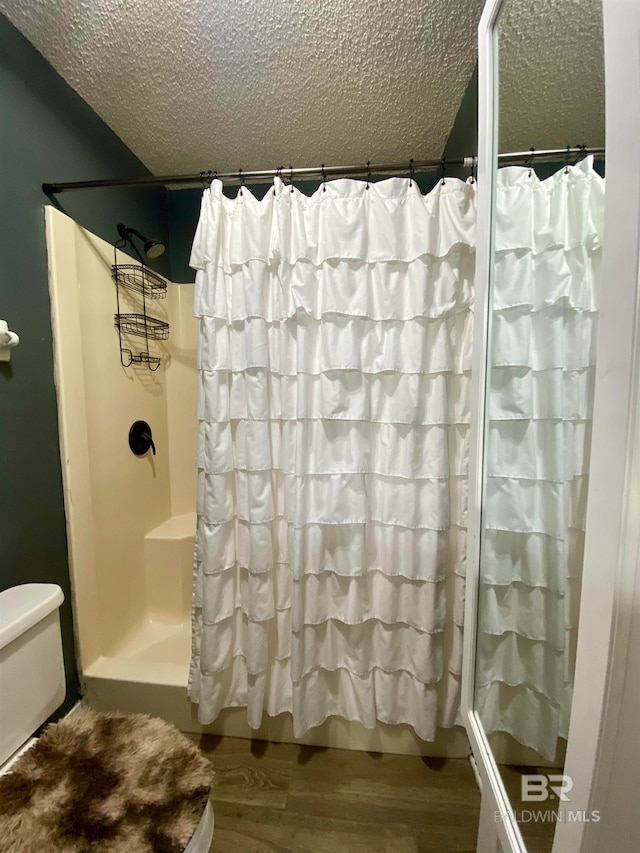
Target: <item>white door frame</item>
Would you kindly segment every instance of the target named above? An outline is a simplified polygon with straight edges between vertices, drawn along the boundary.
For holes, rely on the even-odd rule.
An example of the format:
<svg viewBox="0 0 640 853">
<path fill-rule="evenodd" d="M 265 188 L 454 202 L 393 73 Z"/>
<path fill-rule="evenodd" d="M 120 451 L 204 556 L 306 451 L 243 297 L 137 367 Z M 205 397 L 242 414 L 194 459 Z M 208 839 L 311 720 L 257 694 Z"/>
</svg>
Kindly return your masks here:
<svg viewBox="0 0 640 853">
<path fill-rule="evenodd" d="M 477 237 L 474 310 L 474 343 L 472 367 L 468 531 L 464 645 L 463 653 L 462 698 L 463 718 L 482 784 L 482 800 L 478 846 L 479 853 L 493 853 L 500 849 L 522 853 L 526 850 L 517 822 L 509 817 L 512 808 L 479 715 L 475 707 L 475 688 L 483 485 L 483 445 L 486 432 L 487 410 L 485 393 L 491 324 L 493 241 L 493 214 L 495 195 L 498 131 L 497 88 L 498 51 L 497 19 L 503 0 L 487 0 L 478 29 L 478 148 Z"/>
<path fill-rule="evenodd" d="M 628 665 L 627 654 L 631 620 L 639 601 L 633 590 L 640 577 L 640 353 L 638 335 L 640 328 L 639 271 L 640 249 L 640 9 L 640 0 L 604 0 L 606 103 L 606 181 L 602 287 L 600 301 L 596 379 L 584 561 L 575 678 L 565 771 L 574 780 L 571 803 L 588 814 L 605 806 L 607 789 L 614 784 L 613 756 L 618 736 L 640 738 L 637 728 L 631 733 L 618 730 L 623 684 Z M 605 825 L 599 822 L 558 823 L 552 853 L 593 853 L 621 848 L 601 835 Z"/>
<path fill-rule="evenodd" d="M 640 0 L 603 0 L 606 80 L 607 156 L 603 266 L 587 523 L 574 693 L 565 770 L 572 778 L 571 807 L 588 814 L 601 808 L 614 773 L 613 760 L 632 613 L 629 606 L 640 572 L 640 343 L 639 266 L 640 252 L 640 100 L 636 96 L 640 88 Z M 468 551 L 462 696 L 464 720 L 483 786 L 477 853 L 526 850 L 493 755 L 475 705 L 476 644 L 482 514 L 483 446 L 487 416 L 485 390 L 491 317 L 492 220 L 495 192 L 497 141 L 497 19 L 503 0 L 487 0 L 479 27 L 479 88 L 478 213 L 468 536 Z M 604 849 L 601 826 L 598 822 L 559 822 L 554 839 L 553 853 L 595 853 Z"/>
</svg>

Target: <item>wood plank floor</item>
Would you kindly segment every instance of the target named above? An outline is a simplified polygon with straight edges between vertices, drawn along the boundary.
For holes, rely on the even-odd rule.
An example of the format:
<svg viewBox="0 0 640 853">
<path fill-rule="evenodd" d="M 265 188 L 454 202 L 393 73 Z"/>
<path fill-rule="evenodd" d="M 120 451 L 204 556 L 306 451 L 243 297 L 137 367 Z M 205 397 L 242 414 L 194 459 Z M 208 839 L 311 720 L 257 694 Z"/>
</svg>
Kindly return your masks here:
<svg viewBox="0 0 640 853">
<path fill-rule="evenodd" d="M 465 759 L 440 759 L 361 752 L 210 736 L 189 735 L 214 765 L 216 776 L 211 797 L 215 815 L 215 830 L 211 853 L 395 853 L 473 853 L 476 848 L 480 797 L 469 762 Z"/>
</svg>

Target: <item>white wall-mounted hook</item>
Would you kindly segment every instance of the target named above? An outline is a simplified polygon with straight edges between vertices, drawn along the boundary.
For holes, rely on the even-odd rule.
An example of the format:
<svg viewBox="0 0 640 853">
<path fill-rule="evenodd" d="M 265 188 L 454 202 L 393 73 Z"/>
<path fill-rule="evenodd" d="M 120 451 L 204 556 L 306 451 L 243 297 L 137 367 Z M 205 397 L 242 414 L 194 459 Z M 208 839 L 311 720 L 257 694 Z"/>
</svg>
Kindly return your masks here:
<svg viewBox="0 0 640 853">
<path fill-rule="evenodd" d="M 0 319 L 0 362 L 6 362 L 10 361 L 10 350 L 19 343 L 19 336 L 15 332 L 9 331 L 8 326 L 6 321 Z"/>
</svg>

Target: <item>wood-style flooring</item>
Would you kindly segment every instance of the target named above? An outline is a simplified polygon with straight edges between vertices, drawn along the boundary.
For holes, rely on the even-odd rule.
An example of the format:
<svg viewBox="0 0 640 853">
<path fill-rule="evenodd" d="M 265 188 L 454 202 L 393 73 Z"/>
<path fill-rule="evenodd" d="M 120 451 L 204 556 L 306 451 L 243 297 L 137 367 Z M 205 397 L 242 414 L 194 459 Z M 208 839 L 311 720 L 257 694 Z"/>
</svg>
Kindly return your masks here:
<svg viewBox="0 0 640 853">
<path fill-rule="evenodd" d="M 425 758 L 273 743 L 213 736 L 189 735 L 211 761 L 216 775 L 211 797 L 215 816 L 215 830 L 211 853 L 347 853 L 475 853 L 481 798 L 468 760 Z"/>
</svg>

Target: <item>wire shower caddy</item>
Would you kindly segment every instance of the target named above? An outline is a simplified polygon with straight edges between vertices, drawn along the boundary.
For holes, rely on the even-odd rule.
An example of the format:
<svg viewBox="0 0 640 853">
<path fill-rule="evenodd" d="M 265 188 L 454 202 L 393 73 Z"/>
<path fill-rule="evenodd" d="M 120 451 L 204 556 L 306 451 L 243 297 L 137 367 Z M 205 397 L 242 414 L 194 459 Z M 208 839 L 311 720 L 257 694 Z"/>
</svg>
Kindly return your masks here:
<svg viewBox="0 0 640 853">
<path fill-rule="evenodd" d="M 165 299 L 167 291 L 166 281 L 143 264 L 115 264 L 117 245 L 114 249 L 114 263 L 112 267 L 112 277 L 116 286 L 117 311 L 114 317 L 114 324 L 118 332 L 121 363 L 125 368 L 135 364 L 146 364 L 150 370 L 155 371 L 160 366 L 161 358 L 150 353 L 149 340 L 167 340 L 170 328 L 169 323 L 147 314 L 147 300 Z M 142 297 L 142 313 L 122 312 L 120 305 L 120 287 Z M 123 340 L 123 335 L 144 338 L 144 348 L 135 353 Z"/>
</svg>

